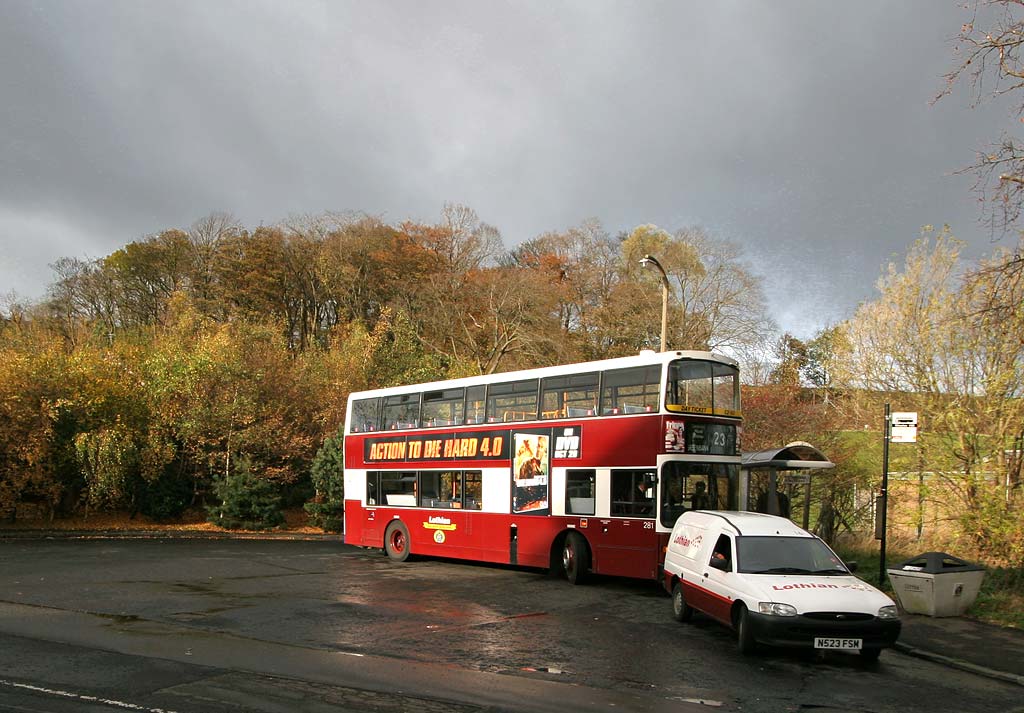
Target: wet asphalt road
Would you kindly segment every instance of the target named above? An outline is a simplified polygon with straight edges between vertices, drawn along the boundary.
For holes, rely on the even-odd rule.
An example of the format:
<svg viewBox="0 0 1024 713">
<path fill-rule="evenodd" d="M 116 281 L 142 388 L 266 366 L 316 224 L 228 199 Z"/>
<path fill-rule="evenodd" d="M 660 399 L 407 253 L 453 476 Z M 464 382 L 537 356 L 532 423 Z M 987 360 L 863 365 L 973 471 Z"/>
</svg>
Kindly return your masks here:
<svg viewBox="0 0 1024 713">
<path fill-rule="evenodd" d="M 577 588 L 537 571 L 430 560 L 393 564 L 378 552 L 330 542 L 225 540 L 0 540 L 0 711 L 46 711 L 72 713 L 119 710 L 193 712 L 248 711 L 621 710 L 718 710 L 999 711 L 1024 710 L 1020 689 L 887 651 L 876 666 L 864 666 L 856 655 L 765 652 L 746 659 L 737 653 L 729 631 L 704 618 L 684 626 L 670 619 L 670 600 L 652 583 L 602 578 Z"/>
</svg>

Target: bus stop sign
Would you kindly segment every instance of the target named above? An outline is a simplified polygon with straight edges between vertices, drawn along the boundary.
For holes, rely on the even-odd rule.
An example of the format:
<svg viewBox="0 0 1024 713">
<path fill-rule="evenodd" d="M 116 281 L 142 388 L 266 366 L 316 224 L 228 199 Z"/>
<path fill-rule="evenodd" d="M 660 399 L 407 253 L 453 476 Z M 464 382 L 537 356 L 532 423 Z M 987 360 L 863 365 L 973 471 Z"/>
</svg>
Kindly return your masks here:
<svg viewBox="0 0 1024 713">
<path fill-rule="evenodd" d="M 891 424 L 890 441 L 893 443 L 915 443 L 917 439 L 918 420 L 918 416 L 917 412 L 893 412 L 891 416 Z"/>
</svg>

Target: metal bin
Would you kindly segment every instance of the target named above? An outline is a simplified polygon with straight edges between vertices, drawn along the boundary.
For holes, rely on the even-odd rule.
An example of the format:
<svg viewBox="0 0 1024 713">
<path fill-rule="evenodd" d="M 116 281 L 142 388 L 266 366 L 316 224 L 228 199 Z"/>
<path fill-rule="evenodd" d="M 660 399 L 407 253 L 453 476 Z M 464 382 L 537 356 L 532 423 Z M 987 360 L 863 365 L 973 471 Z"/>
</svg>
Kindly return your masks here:
<svg viewBox="0 0 1024 713">
<path fill-rule="evenodd" d="M 900 607 L 908 613 L 940 617 L 963 615 L 974 602 L 979 592 L 984 575 L 984 568 L 948 554 L 939 552 L 926 552 L 886 570 Z"/>
</svg>

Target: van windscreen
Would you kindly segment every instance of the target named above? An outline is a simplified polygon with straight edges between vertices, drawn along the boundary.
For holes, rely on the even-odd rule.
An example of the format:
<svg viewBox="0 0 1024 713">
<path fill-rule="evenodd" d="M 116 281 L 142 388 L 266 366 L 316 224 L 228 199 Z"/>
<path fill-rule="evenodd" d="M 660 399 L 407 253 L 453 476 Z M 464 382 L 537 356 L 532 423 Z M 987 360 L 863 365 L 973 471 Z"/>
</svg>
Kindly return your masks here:
<svg viewBox="0 0 1024 713">
<path fill-rule="evenodd" d="M 765 574 L 792 574 L 847 575 L 849 571 L 838 557 L 820 539 L 807 537 L 761 536 L 742 536 L 736 538 L 737 559 L 738 571 L 742 573 Z"/>
</svg>

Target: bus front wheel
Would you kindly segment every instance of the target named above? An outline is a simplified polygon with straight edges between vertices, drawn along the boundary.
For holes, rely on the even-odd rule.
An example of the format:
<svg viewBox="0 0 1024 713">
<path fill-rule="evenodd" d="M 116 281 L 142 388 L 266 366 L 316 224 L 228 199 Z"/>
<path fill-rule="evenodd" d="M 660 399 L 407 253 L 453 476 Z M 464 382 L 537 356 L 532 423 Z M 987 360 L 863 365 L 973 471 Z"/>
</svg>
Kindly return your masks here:
<svg viewBox="0 0 1024 713">
<path fill-rule="evenodd" d="M 585 539 L 579 534 L 575 532 L 569 532 L 563 545 L 562 560 L 563 569 L 570 584 L 576 585 L 582 583 L 590 566 L 590 555 L 588 546 Z"/>
<path fill-rule="evenodd" d="M 385 550 L 387 555 L 392 561 L 399 562 L 403 562 L 408 559 L 410 552 L 409 532 L 403 523 L 396 520 L 391 523 L 387 528 L 385 534 Z"/>
</svg>

